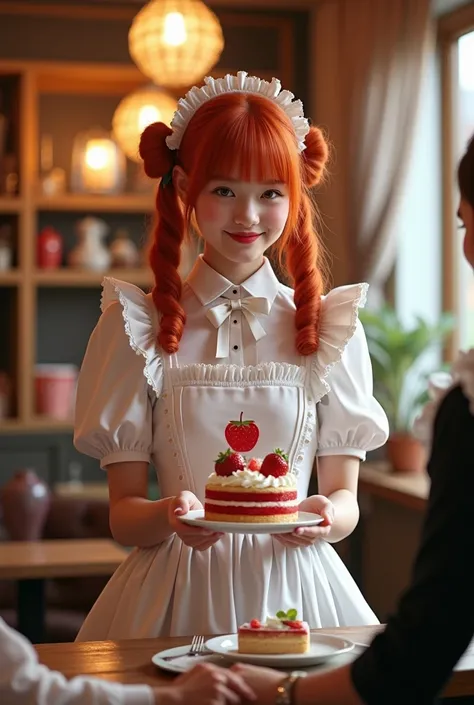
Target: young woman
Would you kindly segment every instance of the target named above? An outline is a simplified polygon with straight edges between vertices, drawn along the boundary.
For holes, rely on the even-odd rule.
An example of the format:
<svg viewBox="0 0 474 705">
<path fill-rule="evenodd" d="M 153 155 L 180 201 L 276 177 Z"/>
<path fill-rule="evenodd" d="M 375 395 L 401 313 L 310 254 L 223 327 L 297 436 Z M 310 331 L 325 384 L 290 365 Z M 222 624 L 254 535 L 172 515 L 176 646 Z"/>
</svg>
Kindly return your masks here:
<svg viewBox="0 0 474 705">
<path fill-rule="evenodd" d="M 303 680 L 287 679 L 276 671 L 240 667 L 236 669 L 256 691 L 259 704 L 264 705 L 277 702 L 277 686 L 287 691 L 286 703 L 329 705 L 431 705 L 446 683 L 453 669 L 474 635 L 474 612 L 472 608 L 474 589 L 474 523 L 474 465 L 472 440 L 474 436 L 474 349 L 462 354 L 453 369 L 453 384 L 441 400 L 435 419 L 431 454 L 428 469 L 431 479 L 431 488 L 421 545 L 417 556 L 411 585 L 402 597 L 396 612 L 389 620 L 385 630 L 353 664 L 318 675 L 314 674 Z M 459 166 L 458 179 L 461 196 L 458 215 L 465 229 L 464 252 L 467 260 L 474 268 L 474 136 Z M 452 702 L 465 702 L 461 697 Z"/>
<path fill-rule="evenodd" d="M 314 229 L 309 189 L 322 179 L 328 150 L 321 132 L 307 123 L 301 104 L 274 79 L 271 83 L 241 73 L 221 79 L 207 78 L 203 88 L 193 88 L 180 103 L 171 128 L 155 123 L 143 133 L 140 150 L 148 176 L 161 179 L 157 197 L 158 220 L 150 260 L 156 283 L 150 296 L 123 282 L 106 279 L 102 303 L 103 313 L 89 343 L 81 373 L 77 401 L 75 443 L 79 450 L 99 459 L 109 478 L 111 528 L 118 542 L 138 547 L 110 581 L 83 625 L 79 640 L 235 631 L 240 623 L 293 606 L 313 627 L 377 622 L 332 545 L 352 532 L 358 520 L 357 488 L 359 465 L 366 452 L 386 442 L 387 417 L 372 395 L 372 373 L 364 332 L 358 321 L 358 309 L 365 301 L 366 285 L 345 286 L 324 295 L 318 236 Z M 184 525 L 178 517 L 203 505 L 204 487 L 220 451 L 226 451 L 225 427 L 241 414 L 257 424 L 260 434 L 252 454 L 262 457 L 277 447 L 287 451 L 291 468 L 298 478 L 299 509 L 323 514 L 323 526 L 300 529 L 287 536 L 224 534 Z M 178 273 L 181 249 L 193 220 L 204 242 L 204 251 L 183 286 Z M 147 471 L 150 460 L 156 469 L 162 499 L 147 501 Z M 270 249 L 278 256 L 294 290 L 279 282 L 265 254 Z M 317 457 L 318 495 L 307 497 L 310 476 Z"/>
</svg>

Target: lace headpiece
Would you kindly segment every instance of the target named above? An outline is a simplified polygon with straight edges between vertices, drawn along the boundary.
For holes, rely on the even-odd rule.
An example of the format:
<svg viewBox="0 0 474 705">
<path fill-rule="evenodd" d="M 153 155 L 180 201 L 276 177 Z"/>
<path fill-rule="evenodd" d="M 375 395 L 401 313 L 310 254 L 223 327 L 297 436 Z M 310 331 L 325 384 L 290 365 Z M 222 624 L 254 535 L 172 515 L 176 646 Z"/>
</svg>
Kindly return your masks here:
<svg viewBox="0 0 474 705">
<path fill-rule="evenodd" d="M 166 138 L 166 143 L 169 149 L 174 150 L 179 148 L 185 131 L 191 119 L 200 106 L 224 93 L 242 92 L 261 95 L 276 103 L 284 111 L 292 122 L 300 154 L 305 148 L 305 138 L 310 128 L 308 120 L 304 116 L 302 100 L 295 100 L 294 94 L 287 90 L 281 90 L 281 82 L 274 77 L 271 82 L 255 77 L 251 77 L 244 71 L 239 71 L 236 76 L 230 74 L 222 78 L 205 77 L 203 87 L 193 87 L 183 98 L 178 101 L 178 106 L 171 123 L 172 134 Z"/>
</svg>

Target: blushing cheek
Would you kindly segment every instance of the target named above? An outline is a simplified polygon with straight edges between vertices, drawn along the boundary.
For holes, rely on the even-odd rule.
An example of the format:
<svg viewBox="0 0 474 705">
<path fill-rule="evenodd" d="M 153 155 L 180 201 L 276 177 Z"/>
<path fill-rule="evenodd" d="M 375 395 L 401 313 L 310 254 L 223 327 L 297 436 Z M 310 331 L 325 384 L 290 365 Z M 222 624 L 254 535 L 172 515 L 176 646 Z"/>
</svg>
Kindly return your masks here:
<svg viewBox="0 0 474 705">
<path fill-rule="evenodd" d="M 207 223 L 218 222 L 222 217 L 220 205 L 216 199 L 202 199 L 197 208 L 197 216 L 199 221 Z"/>
<path fill-rule="evenodd" d="M 269 209 L 266 215 L 265 219 L 266 225 L 270 230 L 274 231 L 278 231 L 283 230 L 285 224 L 288 217 L 289 208 L 287 203 L 283 203 L 277 206 L 276 205 Z"/>
</svg>

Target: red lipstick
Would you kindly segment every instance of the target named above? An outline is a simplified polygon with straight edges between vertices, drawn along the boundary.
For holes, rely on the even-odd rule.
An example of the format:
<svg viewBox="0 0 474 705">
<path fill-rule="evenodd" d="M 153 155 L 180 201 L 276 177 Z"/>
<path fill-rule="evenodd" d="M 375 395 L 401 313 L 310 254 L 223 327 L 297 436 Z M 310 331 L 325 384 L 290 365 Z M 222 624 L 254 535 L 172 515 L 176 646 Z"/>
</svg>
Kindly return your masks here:
<svg viewBox="0 0 474 705">
<path fill-rule="evenodd" d="M 253 243 L 256 239 L 260 237 L 261 233 L 251 232 L 239 232 L 233 233 L 225 231 L 233 240 L 234 240 L 240 243 L 247 244 Z"/>
</svg>

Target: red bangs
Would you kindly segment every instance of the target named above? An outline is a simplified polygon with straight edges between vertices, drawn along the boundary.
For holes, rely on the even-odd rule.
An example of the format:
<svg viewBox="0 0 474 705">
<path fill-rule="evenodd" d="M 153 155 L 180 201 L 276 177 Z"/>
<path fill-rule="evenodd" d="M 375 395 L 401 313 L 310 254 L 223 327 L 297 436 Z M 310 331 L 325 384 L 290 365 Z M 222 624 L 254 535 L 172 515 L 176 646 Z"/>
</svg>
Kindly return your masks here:
<svg viewBox="0 0 474 705">
<path fill-rule="evenodd" d="M 292 145 L 283 140 L 275 139 L 274 133 L 267 124 L 258 122 L 255 116 L 242 116 L 245 117 L 231 124 L 216 125 L 216 130 L 202 154 L 200 162 L 203 173 L 207 181 L 217 178 L 233 176 L 244 181 L 253 181 L 261 183 L 281 182 L 290 185 L 295 179 L 295 165 L 292 159 Z M 221 115 L 215 122 L 220 122 Z M 296 163 L 296 172 L 299 167 Z"/>
<path fill-rule="evenodd" d="M 293 228 L 301 197 L 300 161 L 293 127 L 282 109 L 267 98 L 251 94 L 230 93 L 221 96 L 203 105 L 196 113 L 185 132 L 181 152 L 187 156 L 182 165 L 189 177 L 189 206 L 193 208 L 197 198 L 208 182 L 217 178 L 234 178 L 262 183 L 283 182 L 288 188 L 291 207 L 286 230 Z"/>
</svg>

